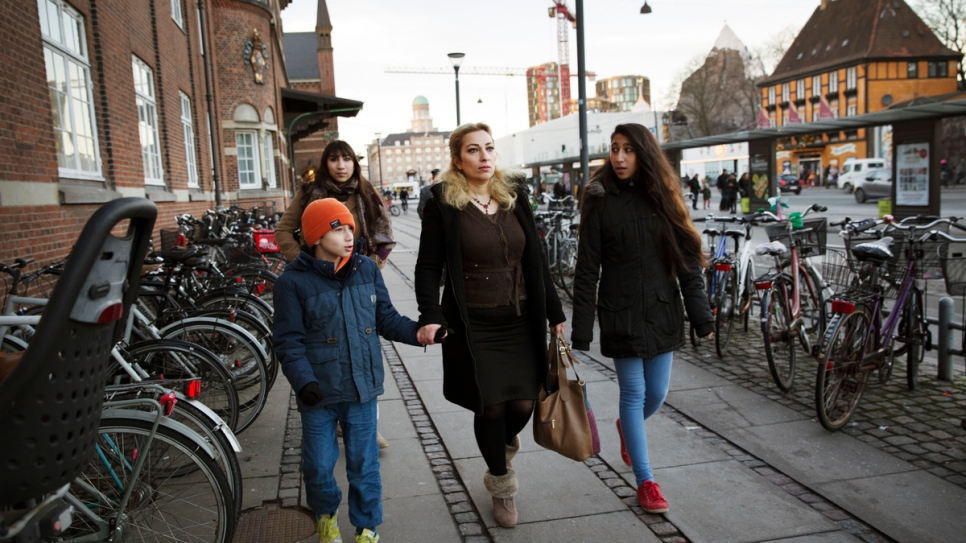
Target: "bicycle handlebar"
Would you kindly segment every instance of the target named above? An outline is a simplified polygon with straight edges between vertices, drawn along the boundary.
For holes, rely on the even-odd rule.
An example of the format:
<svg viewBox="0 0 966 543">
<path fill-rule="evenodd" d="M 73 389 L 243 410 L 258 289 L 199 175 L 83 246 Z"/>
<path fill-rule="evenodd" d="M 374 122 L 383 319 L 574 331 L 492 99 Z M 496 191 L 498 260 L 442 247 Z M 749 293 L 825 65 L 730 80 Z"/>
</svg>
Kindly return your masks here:
<svg viewBox="0 0 966 543">
<path fill-rule="evenodd" d="M 940 224 L 949 224 L 958 226 L 957 222 L 960 218 L 954 217 L 948 218 L 939 218 L 927 224 L 923 225 L 914 224 L 906 225 L 902 224 L 906 219 L 899 223 L 890 223 L 890 228 L 893 228 L 903 230 L 912 230 L 916 229 L 929 230 Z"/>
</svg>

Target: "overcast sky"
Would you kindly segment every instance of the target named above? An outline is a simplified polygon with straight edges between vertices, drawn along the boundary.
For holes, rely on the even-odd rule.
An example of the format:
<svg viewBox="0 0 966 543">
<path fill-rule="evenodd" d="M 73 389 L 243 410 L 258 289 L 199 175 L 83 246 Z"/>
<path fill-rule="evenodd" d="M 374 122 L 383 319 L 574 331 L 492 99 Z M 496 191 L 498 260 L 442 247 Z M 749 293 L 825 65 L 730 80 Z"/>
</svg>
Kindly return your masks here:
<svg viewBox="0 0 966 543">
<path fill-rule="evenodd" d="M 551 0 L 327 0 L 332 25 L 336 95 L 365 102 L 358 117 L 339 120 L 340 135 L 360 153 L 376 134 L 409 131 L 413 100 L 418 94 L 428 98 L 435 127 L 451 131 L 456 125 L 454 76 L 446 53 L 457 51 L 467 54 L 462 67 L 503 67 L 524 68 L 557 60 L 556 21 L 547 15 Z M 585 0 L 586 66 L 600 77 L 635 74 L 650 77 L 652 100 L 660 106 L 673 80 L 691 59 L 708 53 L 726 22 L 751 50 L 791 24 L 800 28 L 820 3 L 816 0 L 647 0 L 654 12 L 648 15 L 638 14 L 644 0 Z M 528 128 L 525 77 L 463 76 L 460 80 L 461 122 L 488 122 L 497 137 Z M 317 0 L 295 0 L 281 13 L 285 32 L 314 32 Z M 447 75 L 386 74 L 388 67 L 425 67 L 450 69 Z M 569 34 L 571 72 L 577 73 L 576 30 Z M 572 78 L 572 97 L 577 98 L 577 78 Z M 592 82 L 588 82 L 588 96 L 595 96 Z M 573 11 L 575 0 L 567 0 Z"/>
</svg>

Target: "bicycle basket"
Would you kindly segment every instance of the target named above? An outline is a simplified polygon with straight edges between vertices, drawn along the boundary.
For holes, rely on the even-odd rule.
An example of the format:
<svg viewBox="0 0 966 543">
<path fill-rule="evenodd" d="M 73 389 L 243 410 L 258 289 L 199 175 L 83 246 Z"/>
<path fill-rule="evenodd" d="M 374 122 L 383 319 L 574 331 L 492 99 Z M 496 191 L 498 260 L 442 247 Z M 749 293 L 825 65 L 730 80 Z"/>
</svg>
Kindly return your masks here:
<svg viewBox="0 0 966 543">
<path fill-rule="evenodd" d="M 184 249 L 187 244 L 187 238 L 181 234 L 180 230 L 165 229 L 161 229 L 159 234 L 162 251 L 168 251 Z"/>
<path fill-rule="evenodd" d="M 938 249 L 937 254 L 942 266 L 943 276 L 945 280 L 947 293 L 952 296 L 961 296 L 966 295 L 966 242 L 946 242 Z"/>
<path fill-rule="evenodd" d="M 787 221 L 766 224 L 765 229 L 770 241 L 780 241 L 789 246 L 793 234 L 799 250 L 799 257 L 819 256 L 826 254 L 827 232 L 828 222 L 826 218 L 822 218 L 804 219 L 802 228 L 796 228 L 789 232 Z"/>
<path fill-rule="evenodd" d="M 856 277 L 852 265 L 849 260 L 847 252 L 843 249 L 834 248 L 827 250 L 822 263 L 822 277 L 833 289 L 836 293 L 851 287 Z"/>
<path fill-rule="evenodd" d="M 280 248 L 277 243 L 274 230 L 263 229 L 261 230 L 254 230 L 253 234 L 256 247 L 259 253 L 276 253 L 280 252 Z"/>
</svg>

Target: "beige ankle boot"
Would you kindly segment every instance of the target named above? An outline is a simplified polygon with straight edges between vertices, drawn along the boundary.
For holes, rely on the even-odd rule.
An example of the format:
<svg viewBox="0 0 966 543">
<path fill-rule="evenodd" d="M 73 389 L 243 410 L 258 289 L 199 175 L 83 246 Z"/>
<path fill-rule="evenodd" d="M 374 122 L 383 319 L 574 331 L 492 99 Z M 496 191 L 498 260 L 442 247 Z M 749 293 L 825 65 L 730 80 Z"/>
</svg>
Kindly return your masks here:
<svg viewBox="0 0 966 543">
<path fill-rule="evenodd" d="M 493 514 L 498 525 L 505 528 L 511 528 L 516 526 L 518 517 L 515 501 L 515 496 L 518 491 L 518 481 L 513 469 L 509 468 L 507 474 L 500 476 L 492 476 L 488 469 L 484 476 L 484 485 L 492 496 Z"/>
<path fill-rule="evenodd" d="M 516 435 L 511 445 L 506 445 L 506 450 L 505 454 L 506 458 L 506 464 L 508 468 L 512 468 L 511 462 L 516 455 L 519 451 L 521 446 L 519 435 Z"/>
</svg>

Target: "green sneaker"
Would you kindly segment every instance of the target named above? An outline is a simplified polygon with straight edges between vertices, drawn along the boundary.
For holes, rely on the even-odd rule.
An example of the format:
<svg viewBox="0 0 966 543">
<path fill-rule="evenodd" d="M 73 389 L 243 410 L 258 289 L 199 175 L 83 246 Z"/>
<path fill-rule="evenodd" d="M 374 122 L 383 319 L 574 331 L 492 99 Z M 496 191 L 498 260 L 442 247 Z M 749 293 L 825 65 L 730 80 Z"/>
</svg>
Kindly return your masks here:
<svg viewBox="0 0 966 543">
<path fill-rule="evenodd" d="M 337 523 L 337 511 L 329 515 L 316 515 L 317 519 L 317 531 L 320 543 L 342 543 L 341 535 Z"/>
<path fill-rule="evenodd" d="M 376 531 L 368 529 L 363 529 L 362 533 L 355 536 L 356 543 L 378 543 L 379 539 L 379 535 Z"/>
</svg>

